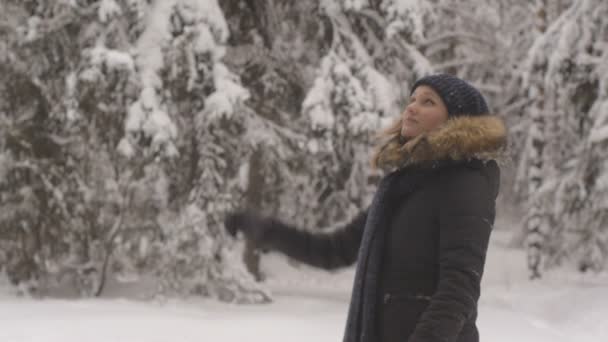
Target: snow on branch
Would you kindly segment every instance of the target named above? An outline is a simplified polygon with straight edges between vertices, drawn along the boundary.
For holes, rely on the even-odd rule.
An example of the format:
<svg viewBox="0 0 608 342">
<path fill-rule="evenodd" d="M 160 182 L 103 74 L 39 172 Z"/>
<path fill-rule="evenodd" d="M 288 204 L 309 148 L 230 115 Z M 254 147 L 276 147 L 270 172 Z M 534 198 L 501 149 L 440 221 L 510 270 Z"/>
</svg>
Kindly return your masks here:
<svg viewBox="0 0 608 342">
<path fill-rule="evenodd" d="M 434 68 L 439 71 L 440 70 L 444 70 L 449 68 L 458 67 L 465 65 L 475 65 L 485 63 L 490 61 L 493 59 L 486 57 L 481 57 L 479 58 L 467 58 L 455 60 L 450 60 L 450 61 L 438 64 L 435 65 Z"/>
<path fill-rule="evenodd" d="M 496 47 L 496 42 L 487 38 L 483 36 L 472 33 L 461 31 L 455 31 L 453 32 L 447 32 L 437 36 L 421 41 L 417 45 L 422 48 L 439 43 L 445 40 L 456 39 L 475 41 L 489 46 L 490 47 Z"/>
</svg>

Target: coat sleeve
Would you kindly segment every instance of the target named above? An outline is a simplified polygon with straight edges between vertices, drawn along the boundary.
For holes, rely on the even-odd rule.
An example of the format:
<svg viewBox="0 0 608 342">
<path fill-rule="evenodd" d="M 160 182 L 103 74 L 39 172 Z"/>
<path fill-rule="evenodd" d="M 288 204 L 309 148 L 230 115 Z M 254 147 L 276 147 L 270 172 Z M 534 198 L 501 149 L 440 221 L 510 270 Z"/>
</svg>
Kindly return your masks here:
<svg viewBox="0 0 608 342">
<path fill-rule="evenodd" d="M 367 210 L 359 213 L 354 219 L 330 233 L 315 233 L 298 229 L 275 219 L 271 219 L 263 240 L 263 247 L 281 252 L 297 260 L 313 266 L 329 270 L 352 265 L 356 261 L 367 216 Z"/>
<path fill-rule="evenodd" d="M 439 246 L 438 250 L 439 272 L 438 286 L 408 342 L 455 342 L 464 324 L 476 314 L 477 302 L 480 295 L 480 284 L 485 262 L 487 248 L 495 214 L 495 200 L 497 190 L 481 172 L 464 167 L 452 171 L 440 180 L 441 191 L 439 205 Z"/>
</svg>

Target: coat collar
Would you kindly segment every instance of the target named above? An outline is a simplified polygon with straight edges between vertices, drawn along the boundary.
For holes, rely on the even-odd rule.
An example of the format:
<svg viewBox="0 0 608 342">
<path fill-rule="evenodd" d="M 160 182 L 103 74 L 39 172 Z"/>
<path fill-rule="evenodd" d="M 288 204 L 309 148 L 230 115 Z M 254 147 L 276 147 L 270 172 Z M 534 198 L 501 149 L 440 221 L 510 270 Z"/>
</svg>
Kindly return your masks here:
<svg viewBox="0 0 608 342">
<path fill-rule="evenodd" d="M 506 147 L 507 131 L 503 122 L 499 117 L 492 115 L 485 115 L 481 116 L 461 116 L 450 119 L 436 130 L 422 134 L 406 141 L 401 137 L 393 139 L 382 146 L 378 155 L 378 166 L 384 169 L 399 169 L 407 166 L 436 164 L 442 162 L 464 161 L 474 159 L 485 161 L 502 159 Z"/>
</svg>

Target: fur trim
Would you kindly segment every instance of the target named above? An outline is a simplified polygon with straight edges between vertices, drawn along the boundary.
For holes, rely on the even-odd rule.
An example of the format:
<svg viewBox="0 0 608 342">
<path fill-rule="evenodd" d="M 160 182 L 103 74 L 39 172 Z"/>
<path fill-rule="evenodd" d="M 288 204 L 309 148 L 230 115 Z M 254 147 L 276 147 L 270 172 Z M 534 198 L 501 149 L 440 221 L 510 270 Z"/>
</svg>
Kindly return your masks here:
<svg viewBox="0 0 608 342">
<path fill-rule="evenodd" d="M 492 115 L 484 115 L 482 116 L 460 116 L 450 119 L 436 130 L 422 134 L 412 139 L 405 141 L 392 139 L 383 146 L 377 156 L 377 165 L 383 168 L 397 168 L 417 164 L 447 160 L 455 161 L 473 159 L 479 159 L 484 161 L 501 159 L 506 146 L 507 130 L 503 122 L 499 117 Z"/>
</svg>

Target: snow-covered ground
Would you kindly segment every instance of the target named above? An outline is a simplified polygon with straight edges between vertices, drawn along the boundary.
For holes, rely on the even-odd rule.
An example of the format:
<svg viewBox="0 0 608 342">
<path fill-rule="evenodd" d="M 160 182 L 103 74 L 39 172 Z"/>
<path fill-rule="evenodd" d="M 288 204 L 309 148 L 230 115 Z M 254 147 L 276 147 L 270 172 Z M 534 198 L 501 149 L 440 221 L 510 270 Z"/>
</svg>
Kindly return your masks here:
<svg viewBox="0 0 608 342">
<path fill-rule="evenodd" d="M 269 274 L 269 284 L 276 302 L 264 305 L 231 305 L 200 299 L 152 302 L 121 298 L 121 292 L 108 292 L 107 298 L 91 300 L 46 299 L 40 300 L 16 298 L 0 290 L 0 342 L 77 341 L 116 342 L 249 341 L 280 342 L 340 341 L 347 308 L 347 302 L 353 276 L 353 269 L 329 273 L 305 267 L 293 269 L 279 255 L 269 255 L 264 260 L 264 267 Z M 480 304 L 479 326 L 483 341 L 500 342 L 603 342 L 608 341 L 608 276 L 582 276 L 562 272 L 549 274 L 543 280 L 532 283 L 526 280 L 524 252 L 507 247 L 508 233 L 496 230 L 488 259 Z"/>
</svg>

